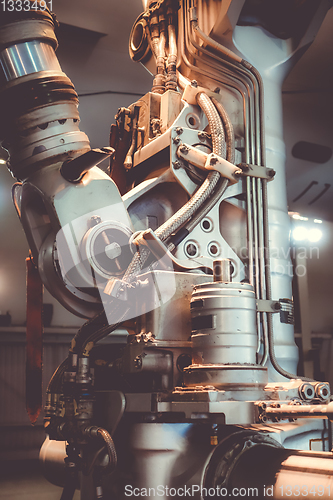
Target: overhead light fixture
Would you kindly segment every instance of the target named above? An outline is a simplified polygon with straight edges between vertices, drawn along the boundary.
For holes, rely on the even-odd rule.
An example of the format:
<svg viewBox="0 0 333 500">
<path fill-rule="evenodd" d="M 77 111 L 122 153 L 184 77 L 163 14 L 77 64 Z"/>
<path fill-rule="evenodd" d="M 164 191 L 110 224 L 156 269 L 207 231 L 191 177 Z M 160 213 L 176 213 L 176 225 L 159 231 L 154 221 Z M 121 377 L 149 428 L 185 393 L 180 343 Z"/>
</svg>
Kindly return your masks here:
<svg viewBox="0 0 333 500">
<path fill-rule="evenodd" d="M 315 243 L 319 241 L 322 238 L 323 234 L 321 230 L 317 228 L 313 228 L 308 231 L 308 239 L 311 243 Z"/>
<path fill-rule="evenodd" d="M 308 217 L 302 216 L 298 213 L 296 212 L 289 212 L 289 215 L 291 215 L 291 217 L 295 220 L 308 221 L 309 220 Z"/>
<path fill-rule="evenodd" d="M 292 233 L 292 237 L 295 242 L 305 242 L 307 241 L 311 243 L 316 243 L 320 241 L 323 235 L 323 233 L 318 227 L 308 228 L 304 226 L 297 226 L 293 229 Z"/>
<path fill-rule="evenodd" d="M 308 239 L 308 230 L 306 227 L 302 226 L 298 226 L 294 228 L 292 234 L 294 241 L 304 241 Z"/>
</svg>

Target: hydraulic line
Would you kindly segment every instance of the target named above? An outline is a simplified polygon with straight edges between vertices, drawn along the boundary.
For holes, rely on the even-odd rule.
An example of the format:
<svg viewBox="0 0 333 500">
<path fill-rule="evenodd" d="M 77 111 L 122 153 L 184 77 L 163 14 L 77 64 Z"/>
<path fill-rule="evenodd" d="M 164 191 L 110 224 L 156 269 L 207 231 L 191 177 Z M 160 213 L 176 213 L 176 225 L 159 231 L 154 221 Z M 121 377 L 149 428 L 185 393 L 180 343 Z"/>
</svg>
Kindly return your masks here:
<svg viewBox="0 0 333 500">
<path fill-rule="evenodd" d="M 169 0 L 167 3 L 167 13 L 168 35 L 168 52 L 167 67 L 166 90 L 177 90 L 177 75 L 176 71 L 178 55 L 177 57 L 177 45 L 176 28 L 175 24 L 176 22 L 173 5 L 173 1 Z"/>
<path fill-rule="evenodd" d="M 52 376 L 48 384 L 47 390 L 47 394 L 58 394 L 60 391 L 62 379 L 62 377 L 64 373 L 67 369 L 69 365 L 69 358 L 67 357 L 58 367 Z"/>
<path fill-rule="evenodd" d="M 265 165 L 264 119 L 263 110 L 263 85 L 261 76 L 255 67 L 213 40 L 202 32 L 197 25 L 197 21 L 191 13 L 192 17 L 191 22 L 199 36 L 203 35 L 206 43 L 232 61 L 235 70 L 239 73 L 249 76 L 253 84 L 255 93 L 256 107 L 258 110 L 259 119 L 255 120 L 256 126 L 256 158 L 257 164 Z M 265 269 L 265 279 L 266 291 L 261 283 L 260 294 L 265 293 L 267 299 L 271 299 L 270 269 L 269 271 L 270 262 L 268 242 L 268 228 L 267 180 L 259 180 L 256 186 L 251 186 L 249 180 L 247 180 L 247 195 L 251 200 L 252 207 L 257 202 L 259 194 L 258 194 L 260 183 L 262 186 L 262 205 L 257 206 L 259 211 L 258 217 L 263 223 L 264 247 L 263 255 L 256 245 L 255 258 L 257 259 L 256 254 L 259 253 L 260 264 L 261 269 Z M 297 377 L 281 368 L 276 359 L 274 351 L 274 343 L 271 313 L 266 313 L 267 317 L 267 324 L 268 334 L 263 321 L 264 337 L 264 341 L 267 339 L 269 343 L 269 353 L 272 364 L 276 371 L 287 378 L 293 378 Z M 207 53 L 211 57 L 217 59 L 215 55 L 210 53 L 201 47 L 196 47 L 201 51 Z M 267 355 L 267 349 L 264 344 L 264 355 L 262 361 L 266 361 Z M 221 62 L 229 64 L 222 57 Z M 252 220 L 248 212 L 248 214 L 249 221 Z M 187 13 L 187 7 L 183 8 Z M 261 237 L 259 228 L 259 239 Z M 198 67 L 194 69 L 198 72 Z M 249 249 L 253 246 L 249 244 Z M 261 275 L 262 279 L 262 272 L 259 271 Z"/>
<path fill-rule="evenodd" d="M 189 201 L 164 224 L 154 233 L 164 242 L 171 234 L 175 232 L 190 218 L 194 217 L 196 213 L 200 210 L 205 201 L 212 195 L 220 180 L 220 174 L 217 172 L 210 172 L 203 183 Z M 226 155 L 223 126 L 218 112 L 208 96 L 204 93 L 200 92 L 197 97 L 198 103 L 207 117 L 211 130 L 213 149 L 214 153 L 224 157 Z M 130 282 L 142 268 L 150 253 L 148 249 L 141 247 L 136 253 L 122 279 L 125 282 Z M 119 326 L 122 318 L 127 311 L 121 317 L 117 316 L 117 321 L 112 325 L 108 325 L 88 336 L 81 342 L 80 350 L 88 354 L 87 347 L 89 343 L 89 351 L 94 344 Z M 217 200 L 223 193 L 227 186 L 228 182 L 225 178 L 218 189 L 214 194 L 212 201 L 215 204 Z M 114 305 L 113 315 L 119 314 L 119 305 Z M 204 208 L 205 212 L 210 209 L 210 205 Z M 81 332 L 77 336 L 79 339 L 83 333 Z M 109 306 L 113 307 L 112 302 Z M 230 129 L 228 133 L 230 136 Z"/>
<path fill-rule="evenodd" d="M 169 237 L 173 233 L 185 222 L 197 212 L 204 202 L 212 193 L 220 177 L 219 172 L 211 172 L 197 191 L 187 203 L 156 231 L 156 235 L 163 241 Z M 209 98 L 205 93 L 202 92 L 197 95 L 197 102 L 207 116 L 210 126 L 212 138 L 213 152 L 218 155 L 225 157 L 225 152 L 224 133 L 220 118 L 214 106 Z"/>
<path fill-rule="evenodd" d="M 76 490 L 76 486 L 74 482 L 75 481 L 69 481 L 68 484 L 66 484 L 63 490 L 60 500 L 72 500 L 74 496 Z"/>
<path fill-rule="evenodd" d="M 220 179 L 218 184 L 214 193 L 205 204 L 204 207 L 199 210 L 185 227 L 186 233 L 183 234 L 185 239 L 186 234 L 190 233 L 194 228 L 214 206 L 224 193 L 228 185 L 228 181 L 225 179 Z M 220 102 L 216 99 L 212 98 L 213 105 L 215 105 L 223 123 L 226 139 L 226 144 L 227 148 L 226 155 L 226 159 L 233 164 L 235 160 L 235 143 L 233 126 L 228 115 Z M 171 252 L 175 246 L 173 245 L 169 249 Z"/>
<path fill-rule="evenodd" d="M 105 429 L 95 426 L 85 428 L 83 431 L 83 434 L 96 439 L 102 440 L 105 447 L 107 451 L 108 457 L 109 458 L 107 466 L 105 468 L 104 473 L 109 473 L 113 472 L 117 465 L 117 455 L 114 443 L 112 437 Z"/>
<path fill-rule="evenodd" d="M 212 194 L 215 189 L 220 178 L 219 172 L 210 172 L 203 183 L 189 201 L 167 221 L 155 231 L 156 236 L 164 242 L 169 236 L 177 231 L 188 219 L 193 217 L 203 204 Z M 212 137 L 213 152 L 220 156 L 225 157 L 225 151 L 224 132 L 220 117 L 215 107 L 208 96 L 203 92 L 199 92 L 197 98 L 198 104 L 206 115 L 209 123 Z M 126 281 L 135 275 L 143 266 L 149 255 L 149 250 L 145 248 L 141 248 L 134 256 L 131 263 L 122 280 Z M 223 193 L 219 192 L 219 196 Z"/>
<path fill-rule="evenodd" d="M 235 140 L 233 126 L 227 113 L 225 109 L 220 102 L 216 99 L 212 97 L 212 101 L 216 108 L 222 120 L 226 137 L 227 150 L 226 153 L 226 159 L 231 163 L 235 163 Z"/>
<path fill-rule="evenodd" d="M 165 19 L 163 14 L 161 12 L 161 18 L 159 19 L 158 11 L 152 13 L 151 17 L 149 21 L 150 41 L 151 48 L 156 60 L 156 74 L 153 83 L 152 92 L 163 94 L 165 90 L 165 44 L 166 40 L 165 33 Z M 160 29 L 160 19 L 161 21 L 161 29 Z"/>
</svg>

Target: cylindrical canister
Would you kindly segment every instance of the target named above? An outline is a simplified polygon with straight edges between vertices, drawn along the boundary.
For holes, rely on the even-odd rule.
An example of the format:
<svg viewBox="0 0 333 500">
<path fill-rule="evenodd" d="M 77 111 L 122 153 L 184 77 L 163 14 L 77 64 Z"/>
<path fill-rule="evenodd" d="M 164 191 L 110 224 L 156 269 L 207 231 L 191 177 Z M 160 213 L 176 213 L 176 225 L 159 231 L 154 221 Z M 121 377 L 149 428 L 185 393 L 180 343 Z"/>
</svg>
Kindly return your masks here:
<svg viewBox="0 0 333 500">
<path fill-rule="evenodd" d="M 218 282 L 199 284 L 194 289 L 191 301 L 192 334 L 193 350 L 193 364 L 256 364 L 257 335 L 256 330 L 256 303 L 255 294 L 252 286 L 246 283 Z"/>
</svg>

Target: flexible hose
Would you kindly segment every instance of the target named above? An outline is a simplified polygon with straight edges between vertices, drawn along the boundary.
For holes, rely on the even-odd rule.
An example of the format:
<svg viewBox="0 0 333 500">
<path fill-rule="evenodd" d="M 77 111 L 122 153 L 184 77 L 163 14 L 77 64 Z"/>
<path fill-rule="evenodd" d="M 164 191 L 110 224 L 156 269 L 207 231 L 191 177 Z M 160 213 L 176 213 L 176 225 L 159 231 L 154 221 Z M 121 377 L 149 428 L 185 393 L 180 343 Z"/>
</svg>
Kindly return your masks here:
<svg viewBox="0 0 333 500">
<path fill-rule="evenodd" d="M 104 309 L 91 319 L 84 323 L 80 328 L 72 340 L 70 352 L 76 353 L 80 352 L 85 341 L 98 329 L 102 328 L 107 325 L 107 320 Z"/>
<path fill-rule="evenodd" d="M 72 500 L 74 496 L 76 489 L 76 485 L 74 481 L 71 481 L 66 484 L 63 490 L 60 500 Z"/>
<path fill-rule="evenodd" d="M 223 123 L 226 139 L 226 158 L 230 163 L 234 163 L 235 159 L 235 142 L 233 126 L 227 113 L 221 103 L 216 98 L 212 98 L 213 105 L 215 105 Z M 187 233 L 191 232 L 194 228 L 216 204 L 223 194 L 228 186 L 228 179 L 220 179 L 215 191 L 208 201 L 193 217 L 185 227 Z"/>
<path fill-rule="evenodd" d="M 212 97 L 212 101 L 216 108 L 222 120 L 226 137 L 227 150 L 226 153 L 226 158 L 232 165 L 235 161 L 235 142 L 234 131 L 233 126 L 227 113 L 225 109 L 221 103 L 216 99 Z"/>
<path fill-rule="evenodd" d="M 104 469 L 104 473 L 110 473 L 114 471 L 117 465 L 117 455 L 115 447 L 113 440 L 111 436 L 105 429 L 100 427 L 92 426 L 93 427 L 88 427 L 83 430 L 83 434 L 88 436 L 92 438 L 98 438 L 103 441 L 106 448 L 109 460 L 108 461 L 108 465 Z M 98 456 L 97 454 L 95 458 Z"/>
<path fill-rule="evenodd" d="M 205 202 L 213 193 L 220 179 L 220 174 L 215 171 L 209 173 L 205 180 L 188 202 L 167 221 L 154 232 L 161 241 L 165 241 L 169 236 L 175 232 L 186 222 L 196 214 Z M 199 92 L 197 96 L 197 102 L 207 117 L 209 123 L 212 139 L 213 152 L 216 154 L 225 158 L 226 152 L 224 131 L 220 117 L 214 105 L 208 96 L 203 92 Z M 134 256 L 131 263 L 123 277 L 123 281 L 128 281 L 141 270 L 150 253 L 147 248 L 141 248 Z M 214 205 L 221 194 L 220 189 L 214 202 Z M 228 183 L 227 180 L 223 185 L 224 191 Z"/>
<path fill-rule="evenodd" d="M 261 76 L 258 70 L 247 61 L 241 58 L 228 49 L 217 42 L 203 32 L 199 27 L 196 16 L 195 11 L 192 11 L 191 18 L 191 23 L 194 30 L 199 37 L 209 46 L 233 62 L 237 71 L 239 63 L 247 72 L 253 75 L 258 84 L 259 104 L 259 113 L 260 149 L 259 160 L 262 166 L 266 164 L 265 151 L 264 119 L 263 110 L 263 103 L 264 99 L 263 92 L 263 84 Z M 266 283 L 267 299 L 271 299 L 271 295 L 270 262 L 268 239 L 268 215 L 267 210 L 268 206 L 267 193 L 267 181 L 263 180 L 263 202 L 264 208 L 263 212 L 265 240 L 264 247 L 265 251 Z M 280 366 L 277 361 L 274 350 L 274 340 L 272 314 L 268 312 L 267 316 L 268 336 L 268 349 L 271 362 L 275 370 L 283 376 L 287 378 L 300 378 L 303 380 L 312 380 L 305 377 L 297 377 L 297 375 L 289 373 Z"/>
<path fill-rule="evenodd" d="M 117 455 L 114 443 L 110 435 L 106 430 L 102 428 L 98 428 L 97 432 L 100 437 L 104 441 L 107 451 L 109 459 L 108 470 L 108 472 L 111 472 L 116 468 L 117 464 Z"/>
<path fill-rule="evenodd" d="M 178 211 L 155 232 L 158 238 L 164 241 L 190 218 L 194 215 L 214 190 L 220 177 L 219 173 L 215 171 L 209 173 L 204 182 L 187 203 Z M 197 94 L 197 102 L 207 117 L 210 127 L 212 139 L 213 152 L 220 156 L 225 157 L 225 149 L 224 132 L 220 117 L 215 107 L 209 98 L 203 91 Z"/>
<path fill-rule="evenodd" d="M 62 380 L 62 377 L 65 371 L 67 370 L 69 362 L 69 358 L 67 357 L 58 367 L 54 373 L 53 374 L 48 384 L 47 391 L 48 394 L 53 393 L 53 394 L 57 394 L 60 392 L 60 388 Z"/>
</svg>

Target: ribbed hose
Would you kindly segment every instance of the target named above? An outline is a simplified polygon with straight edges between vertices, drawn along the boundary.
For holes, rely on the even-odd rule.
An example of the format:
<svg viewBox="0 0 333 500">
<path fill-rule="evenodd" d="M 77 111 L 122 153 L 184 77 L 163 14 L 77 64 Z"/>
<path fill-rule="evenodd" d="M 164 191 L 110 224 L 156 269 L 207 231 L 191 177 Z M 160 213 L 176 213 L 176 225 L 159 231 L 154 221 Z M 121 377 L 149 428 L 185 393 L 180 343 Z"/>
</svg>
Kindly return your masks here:
<svg viewBox="0 0 333 500">
<path fill-rule="evenodd" d="M 195 214 L 201 208 L 203 204 L 212 194 L 215 189 L 220 178 L 220 174 L 215 171 L 209 173 L 207 177 L 203 183 L 188 202 L 167 221 L 154 232 L 161 241 L 165 241 L 169 236 L 175 232 Z M 214 105 L 208 96 L 203 91 L 197 94 L 197 100 L 198 104 L 207 117 L 209 124 L 211 133 L 213 150 L 214 153 L 225 158 L 226 152 L 224 131 L 221 119 Z M 135 274 L 141 270 L 150 253 L 147 248 L 142 248 L 135 255 L 122 280 L 127 281 L 131 279 Z M 227 180 L 224 188 L 224 190 L 227 184 Z"/>
<path fill-rule="evenodd" d="M 196 218 L 196 213 L 200 214 L 199 220 L 211 209 L 226 189 L 228 182 L 227 178 L 222 180 L 218 172 L 210 172 L 203 183 L 188 202 L 155 232 L 157 237 L 164 241 L 173 233 L 177 231 L 182 225 L 192 218 Z M 224 131 L 220 116 L 214 105 L 210 99 L 204 92 L 199 92 L 197 98 L 197 102 L 207 117 L 209 123 L 212 139 L 213 152 L 216 154 L 225 158 L 226 154 L 225 139 Z M 134 256 L 122 279 L 125 282 L 129 282 L 143 267 L 150 254 L 149 249 L 141 246 Z M 121 320 L 117 317 L 115 324 L 103 328 L 94 334 L 84 339 L 83 348 L 90 342 L 96 342 L 118 327 Z M 212 198 L 205 207 L 201 210 L 204 202 L 211 197 Z M 115 314 L 117 314 L 117 307 L 115 307 Z M 230 135 L 231 129 L 227 131 Z M 218 185 L 221 179 L 221 186 Z M 220 189 L 216 190 L 217 186 Z"/>
<path fill-rule="evenodd" d="M 209 173 L 206 179 L 189 201 L 154 233 L 163 241 L 165 240 L 189 219 L 193 216 L 212 193 L 215 188 L 217 183 L 220 178 L 220 174 L 214 171 Z M 204 92 L 200 92 L 197 96 L 197 102 L 207 117 L 210 127 L 212 139 L 213 152 L 220 156 L 225 157 L 225 149 L 224 132 L 220 117 L 215 107 L 208 96 Z"/>
<path fill-rule="evenodd" d="M 109 460 L 108 464 L 105 468 L 104 473 L 110 473 L 116 468 L 117 464 L 117 455 L 114 443 L 110 434 L 104 429 L 100 427 L 92 426 L 93 427 L 88 427 L 83 430 L 83 434 L 91 438 L 98 438 L 102 439 L 106 448 Z"/>
<path fill-rule="evenodd" d="M 110 435 L 106 430 L 102 428 L 98 428 L 97 433 L 103 440 L 106 446 L 107 451 L 109 459 L 108 470 L 108 472 L 111 472 L 116 468 L 117 464 L 117 455 L 114 443 Z"/>
<path fill-rule="evenodd" d="M 226 137 L 226 146 L 227 144 L 226 159 L 231 163 L 235 163 L 235 142 L 234 131 L 233 126 L 227 113 L 225 109 L 221 103 L 216 99 L 212 97 L 212 101 L 216 108 L 222 120 L 225 133 Z"/>
<path fill-rule="evenodd" d="M 226 139 L 226 159 L 231 163 L 235 163 L 235 142 L 233 126 L 226 111 L 220 102 L 216 99 L 212 97 L 212 101 L 216 108 L 222 120 Z M 223 194 L 228 186 L 228 179 L 220 179 L 215 191 L 206 204 L 195 214 L 191 220 L 184 228 L 190 233 L 194 228 L 216 204 Z"/>
</svg>

